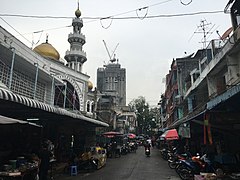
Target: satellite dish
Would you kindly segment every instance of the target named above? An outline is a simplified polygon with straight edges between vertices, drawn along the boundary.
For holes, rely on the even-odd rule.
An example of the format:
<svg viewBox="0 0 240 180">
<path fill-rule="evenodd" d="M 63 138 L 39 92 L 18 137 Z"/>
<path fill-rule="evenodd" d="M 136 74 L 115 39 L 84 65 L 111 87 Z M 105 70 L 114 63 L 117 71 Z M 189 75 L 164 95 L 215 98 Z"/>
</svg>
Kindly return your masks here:
<svg viewBox="0 0 240 180">
<path fill-rule="evenodd" d="M 233 29 L 231 26 L 230 28 L 226 30 L 223 34 L 220 39 L 223 40 L 225 40 L 228 36 L 229 38 L 230 33 L 234 30 Z"/>
</svg>

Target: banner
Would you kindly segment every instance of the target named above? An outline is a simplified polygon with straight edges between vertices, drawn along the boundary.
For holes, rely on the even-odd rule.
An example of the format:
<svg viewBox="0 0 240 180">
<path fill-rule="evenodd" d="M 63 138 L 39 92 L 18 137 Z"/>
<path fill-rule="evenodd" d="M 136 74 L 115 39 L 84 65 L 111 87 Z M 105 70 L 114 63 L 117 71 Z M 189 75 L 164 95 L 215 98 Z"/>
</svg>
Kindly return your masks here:
<svg viewBox="0 0 240 180">
<path fill-rule="evenodd" d="M 191 124 L 187 124 L 185 123 L 180 126 L 179 127 L 178 132 L 179 136 L 183 137 L 184 138 L 191 138 L 190 125 Z"/>
</svg>

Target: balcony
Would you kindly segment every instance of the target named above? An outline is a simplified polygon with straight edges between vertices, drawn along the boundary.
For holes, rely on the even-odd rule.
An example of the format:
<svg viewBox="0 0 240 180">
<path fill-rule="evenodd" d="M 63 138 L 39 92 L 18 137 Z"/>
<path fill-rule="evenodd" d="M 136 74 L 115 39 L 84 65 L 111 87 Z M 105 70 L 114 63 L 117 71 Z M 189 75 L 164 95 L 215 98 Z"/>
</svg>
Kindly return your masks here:
<svg viewBox="0 0 240 180">
<path fill-rule="evenodd" d="M 65 54 L 65 58 L 68 62 L 71 61 L 76 61 L 75 57 L 80 58 L 80 61 L 78 58 L 78 61 L 82 62 L 82 63 L 86 61 L 87 60 L 86 55 L 87 54 L 83 51 L 79 50 L 67 50 Z"/>
<path fill-rule="evenodd" d="M 71 42 L 77 42 L 75 41 L 80 42 L 83 44 L 86 42 L 85 38 L 86 40 L 85 34 L 84 36 L 81 32 L 80 34 L 78 33 L 70 33 L 68 36 L 68 40 L 71 44 Z"/>
<path fill-rule="evenodd" d="M 203 69 L 201 69 L 200 75 L 191 86 L 186 93 L 184 97 L 184 99 L 195 89 L 199 86 L 199 84 L 203 82 L 209 73 L 215 69 L 217 70 L 216 66 L 217 67 L 221 67 L 221 64 L 224 60 L 224 56 L 231 51 L 234 45 L 235 44 L 231 42 L 234 42 L 234 36 L 235 35 L 231 36 L 225 44 L 219 48 L 218 49 L 218 50 L 214 52 L 216 53 L 212 53 L 212 59 L 210 58 L 211 60 L 205 58 L 205 59 L 201 62 L 206 64 L 205 66 L 201 66 L 205 68 Z M 211 44 L 214 44 L 212 41 Z"/>
</svg>

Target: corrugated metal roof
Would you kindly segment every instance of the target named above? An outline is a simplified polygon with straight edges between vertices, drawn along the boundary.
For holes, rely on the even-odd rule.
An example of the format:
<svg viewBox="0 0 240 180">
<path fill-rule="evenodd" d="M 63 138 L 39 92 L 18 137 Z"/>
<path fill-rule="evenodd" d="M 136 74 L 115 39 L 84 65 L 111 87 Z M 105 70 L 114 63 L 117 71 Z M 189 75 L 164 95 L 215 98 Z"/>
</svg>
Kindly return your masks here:
<svg viewBox="0 0 240 180">
<path fill-rule="evenodd" d="M 48 112 L 58 114 L 56 115 L 61 115 L 70 117 L 74 119 L 79 119 L 83 121 L 88 121 L 86 122 L 92 123 L 97 126 L 107 127 L 110 126 L 106 123 L 95 119 L 89 118 L 81 114 L 74 113 L 66 110 L 67 109 L 59 108 L 55 107 L 38 101 L 33 99 L 28 98 L 20 95 L 15 94 L 12 92 L 8 90 L 0 88 L 0 99 L 6 100 L 22 104 L 29 107 L 38 109 L 43 110 Z"/>
<path fill-rule="evenodd" d="M 210 110 L 212 109 L 221 103 L 224 102 L 235 95 L 240 92 L 240 84 L 237 85 L 228 90 L 222 94 L 209 101 L 207 104 L 207 109 Z"/>
</svg>

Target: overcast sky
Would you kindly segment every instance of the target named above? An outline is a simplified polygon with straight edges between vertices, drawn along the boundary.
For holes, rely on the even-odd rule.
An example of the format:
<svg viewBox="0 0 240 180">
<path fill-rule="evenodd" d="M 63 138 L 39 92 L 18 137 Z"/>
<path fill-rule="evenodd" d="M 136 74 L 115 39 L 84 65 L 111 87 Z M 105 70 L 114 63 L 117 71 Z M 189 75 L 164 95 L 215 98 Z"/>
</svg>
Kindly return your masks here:
<svg viewBox="0 0 240 180">
<path fill-rule="evenodd" d="M 96 80 L 97 68 L 109 62 L 109 58 L 103 42 L 104 39 L 111 53 L 119 43 L 115 52 L 116 56 L 123 68 L 126 68 L 127 76 L 127 103 L 139 96 L 144 96 L 150 105 L 156 105 L 165 89 L 165 85 L 163 81 L 170 68 L 173 58 L 180 58 L 186 55 L 195 52 L 202 47 L 203 34 L 199 27 L 201 20 L 206 20 L 207 40 L 218 39 L 219 35 L 216 33 L 217 29 L 221 35 L 231 26 L 230 14 L 220 13 L 209 13 L 194 15 L 186 15 L 193 13 L 223 11 L 228 1 L 229 0 L 122 0 L 80 0 L 80 9 L 84 24 L 82 32 L 86 37 L 86 43 L 82 48 L 87 54 L 87 60 L 83 67 L 83 72 L 91 76 L 90 80 L 96 85 Z M 33 15 L 40 16 L 73 17 L 77 6 L 77 0 L 42 0 L 38 1 L 28 0 L 1 0 L 0 13 L 1 14 L 0 25 L 14 35 L 29 47 L 34 43 L 34 47 L 44 42 L 48 33 L 50 42 L 59 52 L 62 58 L 64 58 L 65 53 L 70 47 L 67 40 L 69 32 L 72 32 L 72 27 L 66 27 L 72 24 L 72 18 L 30 18 L 2 16 L 3 14 L 18 15 Z M 101 20 L 88 18 L 103 18 L 111 16 L 116 19 Z M 161 15 L 180 15 L 181 16 L 163 17 L 158 17 Z M 24 38 L 18 34 L 15 30 L 22 34 Z M 41 30 L 45 30 L 43 32 L 33 33 Z"/>
</svg>

